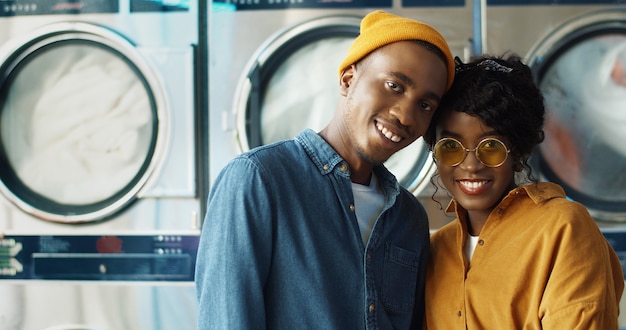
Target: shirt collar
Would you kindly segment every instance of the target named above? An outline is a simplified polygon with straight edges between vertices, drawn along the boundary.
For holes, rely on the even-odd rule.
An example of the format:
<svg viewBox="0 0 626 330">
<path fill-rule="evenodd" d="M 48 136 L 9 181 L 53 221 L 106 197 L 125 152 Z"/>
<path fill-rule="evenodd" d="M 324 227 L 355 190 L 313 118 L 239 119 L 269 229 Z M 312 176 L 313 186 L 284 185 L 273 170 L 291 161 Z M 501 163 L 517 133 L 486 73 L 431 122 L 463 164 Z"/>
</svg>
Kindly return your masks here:
<svg viewBox="0 0 626 330">
<path fill-rule="evenodd" d="M 322 174 L 328 174 L 332 172 L 337 165 L 342 164 L 347 165 L 342 158 L 321 136 L 311 129 L 306 129 L 295 137 L 295 140 L 300 143 L 311 160 Z M 399 190 L 399 184 L 393 174 L 383 165 L 376 165 L 373 170 L 379 181 L 386 191 L 391 191 L 393 194 L 397 194 Z M 344 172 L 349 176 L 349 171 Z"/>
<path fill-rule="evenodd" d="M 343 162 L 342 157 L 317 133 L 310 129 L 306 129 L 297 135 L 295 139 L 302 145 L 310 159 L 312 160 L 315 165 L 322 174 L 327 174 L 333 171 L 334 167 Z"/>
</svg>

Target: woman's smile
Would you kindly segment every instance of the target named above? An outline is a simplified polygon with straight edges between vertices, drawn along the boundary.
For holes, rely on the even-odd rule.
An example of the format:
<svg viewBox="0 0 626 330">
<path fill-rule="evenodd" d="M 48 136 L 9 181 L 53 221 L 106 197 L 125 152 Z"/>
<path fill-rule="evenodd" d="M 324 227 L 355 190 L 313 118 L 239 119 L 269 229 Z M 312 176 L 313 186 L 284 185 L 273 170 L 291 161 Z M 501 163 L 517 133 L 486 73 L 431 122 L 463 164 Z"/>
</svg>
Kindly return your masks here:
<svg viewBox="0 0 626 330">
<path fill-rule="evenodd" d="M 461 191 L 467 194 L 472 195 L 478 195 L 489 189 L 491 181 L 487 180 L 456 180 L 457 183 Z"/>
</svg>

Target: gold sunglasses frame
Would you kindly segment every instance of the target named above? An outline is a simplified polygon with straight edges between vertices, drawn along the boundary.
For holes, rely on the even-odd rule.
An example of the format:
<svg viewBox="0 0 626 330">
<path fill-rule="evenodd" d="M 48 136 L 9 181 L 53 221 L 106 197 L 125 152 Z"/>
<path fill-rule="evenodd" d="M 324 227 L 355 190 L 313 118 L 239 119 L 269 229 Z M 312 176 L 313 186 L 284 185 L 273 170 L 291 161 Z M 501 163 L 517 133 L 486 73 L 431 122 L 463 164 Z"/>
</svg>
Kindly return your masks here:
<svg viewBox="0 0 626 330">
<path fill-rule="evenodd" d="M 476 158 L 479 162 L 485 166 L 493 168 L 498 167 L 505 163 L 508 157 L 510 150 L 506 144 L 502 141 L 496 138 L 489 137 L 483 139 L 479 142 L 475 148 L 471 149 L 467 148 L 458 140 L 454 138 L 450 137 L 441 138 L 434 146 L 432 154 L 435 161 L 445 165 L 454 167 L 460 165 L 466 158 L 469 152 L 473 152 Z M 485 163 L 480 157 L 478 150 L 481 145 L 487 141 L 495 141 L 503 145 L 506 152 L 503 160 L 499 164 L 495 165 L 490 165 Z M 442 143 L 451 140 L 458 143 L 465 152 L 461 160 L 454 164 L 450 165 L 440 161 L 436 156 L 436 151 Z"/>
</svg>

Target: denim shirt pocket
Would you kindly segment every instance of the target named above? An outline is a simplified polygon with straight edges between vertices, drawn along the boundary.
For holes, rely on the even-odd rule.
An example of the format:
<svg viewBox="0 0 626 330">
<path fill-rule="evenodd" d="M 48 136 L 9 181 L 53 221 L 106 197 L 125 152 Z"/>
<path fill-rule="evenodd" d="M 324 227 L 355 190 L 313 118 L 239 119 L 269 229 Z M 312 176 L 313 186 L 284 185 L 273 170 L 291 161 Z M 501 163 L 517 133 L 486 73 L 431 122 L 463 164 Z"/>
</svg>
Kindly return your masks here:
<svg viewBox="0 0 626 330">
<path fill-rule="evenodd" d="M 419 254 L 388 243 L 385 244 L 385 256 L 383 268 L 383 286 L 381 290 L 381 296 L 383 305 L 388 309 L 400 312 L 411 312 L 415 301 L 415 292 L 417 283 L 417 277 L 419 266 Z"/>
</svg>

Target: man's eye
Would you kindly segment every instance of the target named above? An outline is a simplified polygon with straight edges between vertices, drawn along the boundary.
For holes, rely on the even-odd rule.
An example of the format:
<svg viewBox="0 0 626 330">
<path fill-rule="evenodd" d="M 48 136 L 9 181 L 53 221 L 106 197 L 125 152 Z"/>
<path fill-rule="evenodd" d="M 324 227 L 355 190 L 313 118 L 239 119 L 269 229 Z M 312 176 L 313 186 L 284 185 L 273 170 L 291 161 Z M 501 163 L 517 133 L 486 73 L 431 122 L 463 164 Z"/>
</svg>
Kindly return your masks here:
<svg viewBox="0 0 626 330">
<path fill-rule="evenodd" d="M 403 91 L 402 90 L 401 87 L 397 84 L 391 81 L 387 81 L 386 83 L 389 88 L 394 91 L 399 93 Z"/>
<path fill-rule="evenodd" d="M 430 103 L 426 102 L 420 102 L 420 107 L 426 111 L 433 111 L 434 109 L 434 108 Z"/>
</svg>

